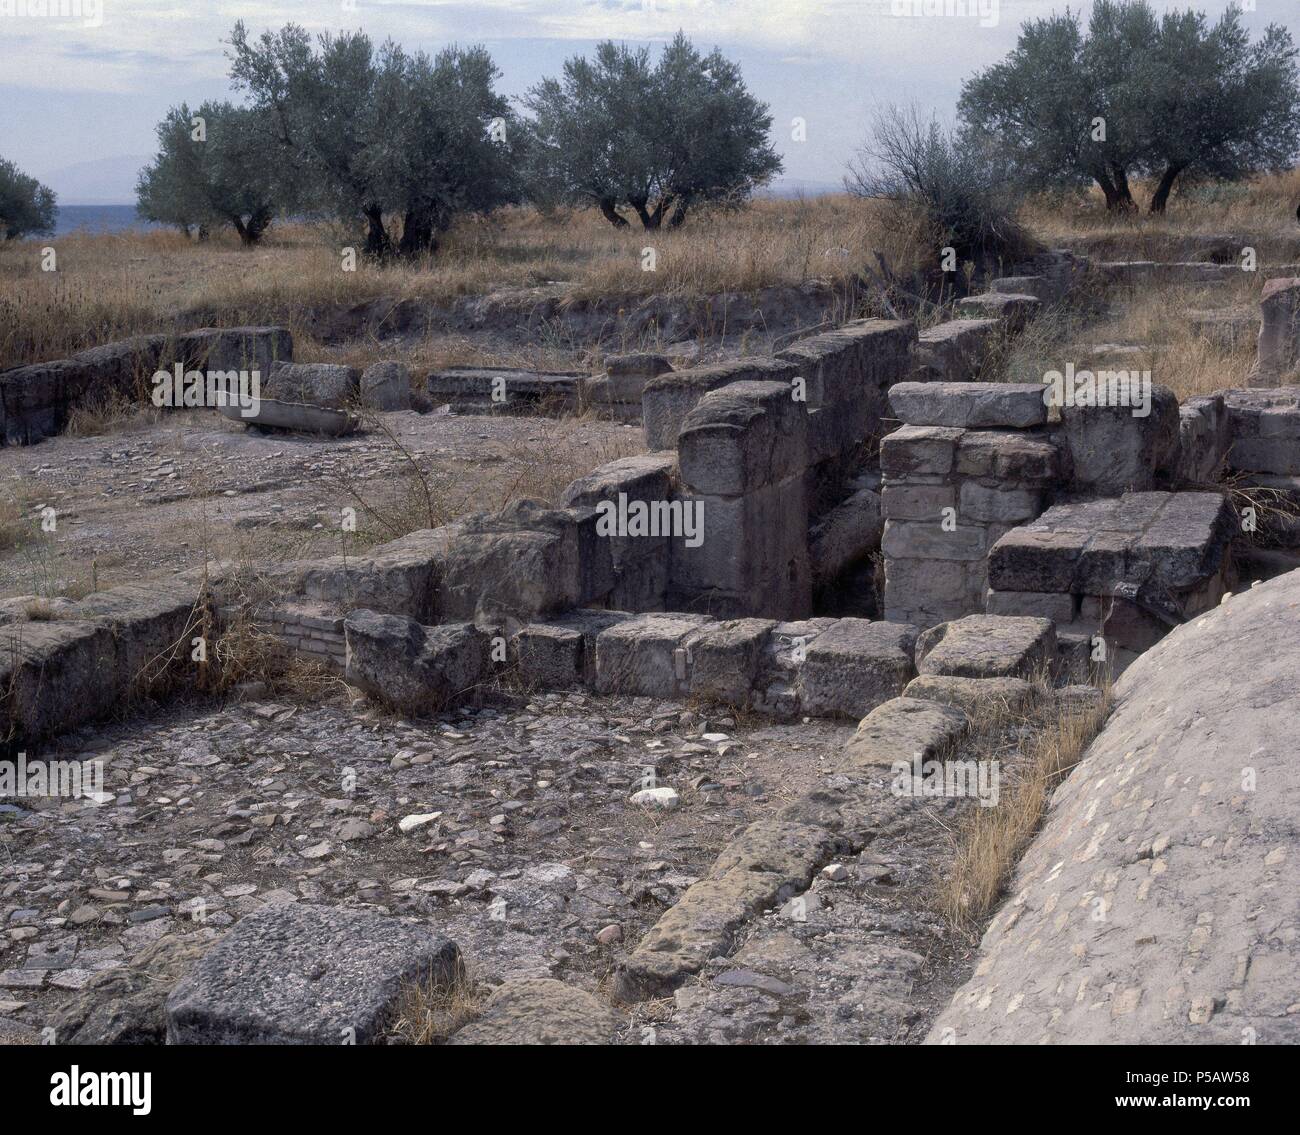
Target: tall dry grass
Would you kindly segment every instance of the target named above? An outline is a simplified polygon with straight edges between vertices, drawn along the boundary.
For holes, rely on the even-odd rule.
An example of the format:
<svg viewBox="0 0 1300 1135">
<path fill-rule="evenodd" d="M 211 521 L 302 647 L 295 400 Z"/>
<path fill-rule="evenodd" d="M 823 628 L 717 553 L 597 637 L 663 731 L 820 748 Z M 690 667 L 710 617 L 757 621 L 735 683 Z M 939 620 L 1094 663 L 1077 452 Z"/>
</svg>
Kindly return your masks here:
<svg viewBox="0 0 1300 1135">
<path fill-rule="evenodd" d="M 1300 229 L 1295 212 L 1300 203 L 1300 168 L 1278 175 L 1267 175 L 1238 184 L 1218 183 L 1191 185 L 1171 198 L 1165 215 L 1108 213 L 1098 190 L 1068 194 L 1041 194 L 1030 200 L 1022 211 L 1022 220 L 1038 237 L 1053 246 L 1070 247 L 1109 260 L 1144 259 L 1166 261 L 1190 259 L 1220 236 L 1248 238 L 1263 263 L 1295 263 L 1300 260 Z M 1149 200 L 1151 185 L 1135 185 L 1135 197 L 1144 204 Z"/>
<path fill-rule="evenodd" d="M 64 357 L 80 349 L 134 334 L 205 324 L 286 323 L 307 344 L 314 315 L 384 296 L 446 306 L 460 297 L 513 288 L 547 288 L 576 298 L 660 294 L 695 297 L 817 280 L 843 282 L 879 251 L 900 271 L 909 272 L 934 254 L 922 222 L 875 203 L 840 195 L 806 200 L 758 200 L 740 210 L 702 209 L 678 230 L 613 229 L 595 211 L 563 210 L 547 217 L 530 208 L 511 208 L 485 219 L 466 219 L 452 229 L 435 255 L 412 263 L 375 264 L 358 259 L 355 271 L 343 271 L 343 248 L 361 246 L 358 238 L 334 225 L 282 225 L 271 229 L 261 246 L 245 250 L 232 235 L 219 235 L 200 245 L 171 230 L 113 234 L 84 234 L 0 243 L 0 367 Z M 41 248 L 56 248 L 58 272 L 41 271 Z M 655 271 L 642 270 L 645 249 L 655 251 Z"/>
</svg>

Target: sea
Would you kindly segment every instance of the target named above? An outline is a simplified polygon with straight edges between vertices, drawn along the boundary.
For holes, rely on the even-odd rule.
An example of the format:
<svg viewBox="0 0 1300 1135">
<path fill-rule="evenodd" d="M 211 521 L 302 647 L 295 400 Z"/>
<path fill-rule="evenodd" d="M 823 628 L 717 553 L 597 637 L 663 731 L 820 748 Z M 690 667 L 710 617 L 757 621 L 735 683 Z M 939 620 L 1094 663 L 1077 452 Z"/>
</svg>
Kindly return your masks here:
<svg viewBox="0 0 1300 1135">
<path fill-rule="evenodd" d="M 54 236 L 62 236 L 79 230 L 94 233 L 116 233 L 131 230 L 143 230 L 162 227 L 138 218 L 133 204 L 110 205 L 58 205 Z"/>
</svg>

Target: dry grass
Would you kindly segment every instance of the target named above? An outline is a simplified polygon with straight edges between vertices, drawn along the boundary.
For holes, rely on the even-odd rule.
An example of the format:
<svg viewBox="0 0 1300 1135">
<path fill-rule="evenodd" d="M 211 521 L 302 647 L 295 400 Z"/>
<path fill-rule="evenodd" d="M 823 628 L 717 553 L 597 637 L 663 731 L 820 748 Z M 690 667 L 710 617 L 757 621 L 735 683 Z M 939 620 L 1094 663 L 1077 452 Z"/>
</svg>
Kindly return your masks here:
<svg viewBox="0 0 1300 1135">
<path fill-rule="evenodd" d="M 1012 716 L 1003 705 L 991 707 L 972 724 L 972 740 L 963 748 L 961 759 L 999 759 L 1003 777 L 996 806 L 974 808 L 956 834 L 949 869 L 939 883 L 937 906 L 955 927 L 977 933 L 998 903 L 1023 853 L 1044 820 L 1055 788 L 1078 762 L 1109 712 L 1109 686 L 1104 687 L 1102 705 L 1094 710 L 1072 709 L 1061 714 L 1040 684 L 1039 696 L 1020 729 L 1014 730 L 1010 754 L 1003 752 Z"/>
<path fill-rule="evenodd" d="M 1046 194 L 1033 198 L 1022 212 L 1022 220 L 1035 235 L 1049 244 L 1088 252 L 1104 260 L 1144 259 L 1170 261 L 1190 259 L 1197 250 L 1208 247 L 1212 238 L 1226 236 L 1247 238 L 1263 263 L 1294 263 L 1300 260 L 1300 228 L 1296 221 L 1296 209 L 1300 201 L 1300 168 L 1284 174 L 1265 176 L 1240 185 L 1209 184 L 1191 188 L 1171 199 L 1166 214 L 1157 217 L 1144 212 L 1121 215 L 1108 213 L 1098 190 L 1068 195 Z M 1137 185 L 1134 194 L 1141 203 L 1149 200 L 1150 185 Z"/>
<path fill-rule="evenodd" d="M 463 964 L 458 961 L 458 972 L 450 984 L 431 981 L 407 984 L 402 990 L 396 1015 L 389 1029 L 390 1037 L 398 1043 L 420 1045 L 441 1044 L 462 1027 L 474 1020 L 481 1014 L 487 996 L 466 975 Z"/>
<path fill-rule="evenodd" d="M 273 228 L 259 248 L 242 249 L 233 236 L 220 236 L 200 246 L 169 230 L 115 234 L 83 234 L 0 243 L 0 367 L 63 357 L 90 346 L 175 325 L 284 323 L 292 327 L 304 361 L 312 359 L 313 316 L 385 295 L 445 306 L 460 297 L 511 288 L 558 287 L 574 297 L 662 294 L 697 297 L 811 280 L 844 281 L 879 249 L 899 271 L 909 272 L 933 250 L 918 221 L 902 219 L 891 209 L 844 195 L 807 200 L 760 200 L 739 211 L 701 209 L 681 230 L 653 232 L 613 229 L 594 211 L 562 211 L 548 218 L 530 209 L 509 209 L 488 220 L 466 220 L 451 231 L 436 256 L 410 264 L 375 265 L 359 261 L 355 272 L 342 271 L 341 249 L 360 242 L 332 225 L 287 225 Z M 40 271 L 40 250 L 50 244 L 58 250 L 58 272 Z M 656 271 L 642 271 L 642 252 L 647 246 L 656 249 Z"/>
</svg>

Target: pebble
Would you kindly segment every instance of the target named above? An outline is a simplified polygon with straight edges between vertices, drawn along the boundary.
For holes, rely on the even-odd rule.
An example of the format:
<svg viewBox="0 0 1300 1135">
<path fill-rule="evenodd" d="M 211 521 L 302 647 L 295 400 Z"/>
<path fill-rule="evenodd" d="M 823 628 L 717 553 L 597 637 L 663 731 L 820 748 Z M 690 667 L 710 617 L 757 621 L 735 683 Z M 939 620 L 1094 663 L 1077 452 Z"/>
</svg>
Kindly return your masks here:
<svg viewBox="0 0 1300 1135">
<path fill-rule="evenodd" d="M 641 790 L 633 794 L 630 798 L 631 803 L 639 806 L 666 809 L 676 809 L 680 802 L 680 797 L 675 789 L 668 787 L 658 787 Z"/>
</svg>

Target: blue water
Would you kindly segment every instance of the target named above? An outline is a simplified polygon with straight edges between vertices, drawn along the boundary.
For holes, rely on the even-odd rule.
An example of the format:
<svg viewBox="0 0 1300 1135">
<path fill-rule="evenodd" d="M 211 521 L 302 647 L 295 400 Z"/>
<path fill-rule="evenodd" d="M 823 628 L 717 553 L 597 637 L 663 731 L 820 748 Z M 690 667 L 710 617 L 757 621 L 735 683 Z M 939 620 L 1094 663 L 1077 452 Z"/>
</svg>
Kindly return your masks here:
<svg viewBox="0 0 1300 1135">
<path fill-rule="evenodd" d="M 161 227 L 137 217 L 134 205 L 59 205 L 54 236 L 61 236 L 79 230 L 95 233 L 114 233 L 134 229 L 147 229 Z"/>
</svg>

